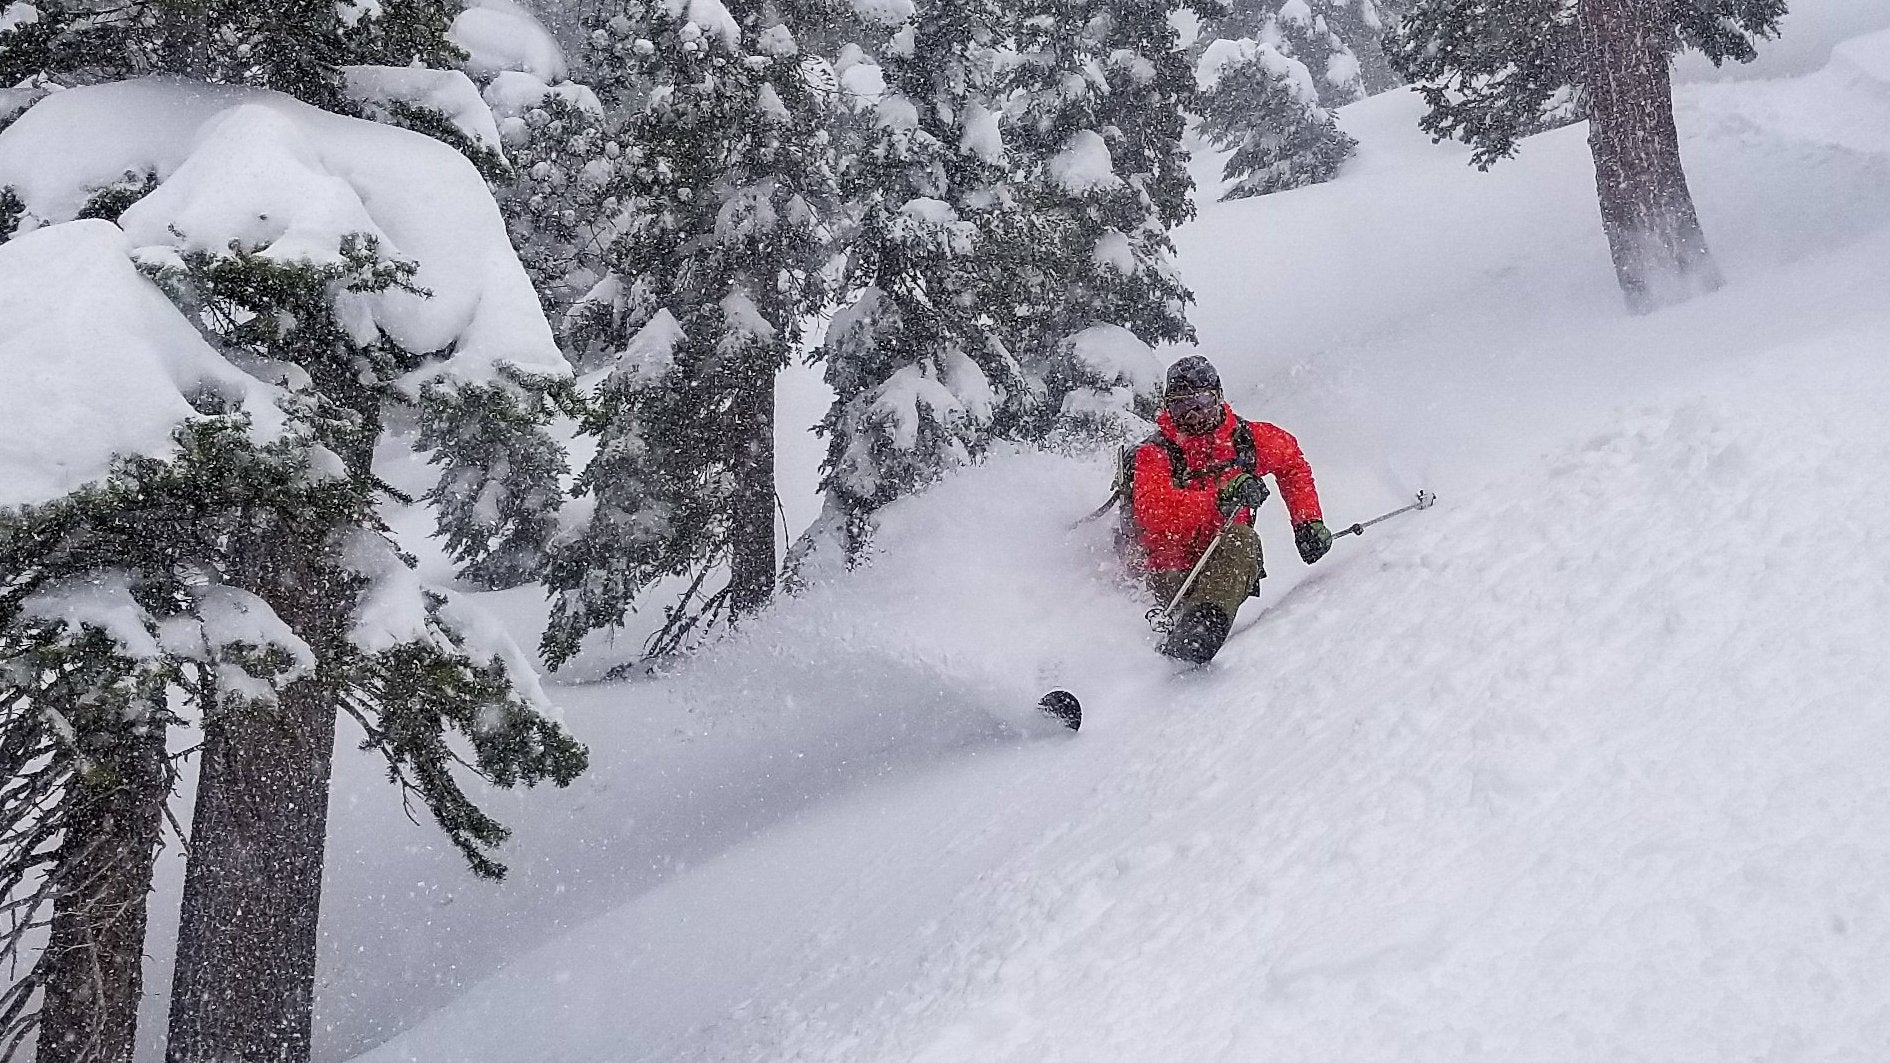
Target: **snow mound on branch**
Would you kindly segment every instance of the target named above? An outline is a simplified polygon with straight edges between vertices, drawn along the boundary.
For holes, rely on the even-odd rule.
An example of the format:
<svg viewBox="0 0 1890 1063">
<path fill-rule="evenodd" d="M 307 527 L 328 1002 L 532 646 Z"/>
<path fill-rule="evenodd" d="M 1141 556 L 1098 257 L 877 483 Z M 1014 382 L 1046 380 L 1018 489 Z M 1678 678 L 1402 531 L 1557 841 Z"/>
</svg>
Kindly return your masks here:
<svg viewBox="0 0 1890 1063">
<path fill-rule="evenodd" d="M 852 7 L 856 15 L 872 24 L 889 27 L 901 26 L 912 18 L 916 10 L 915 0 L 852 0 Z"/>
<path fill-rule="evenodd" d="M 352 531 L 343 548 L 342 565 L 365 580 L 366 589 L 358 602 L 348 638 L 365 653 L 376 653 L 395 649 L 406 643 L 434 643 L 444 649 L 450 648 L 437 637 L 427 609 L 426 586 L 420 575 L 404 563 L 393 547 L 381 536 L 359 529 Z"/>
<path fill-rule="evenodd" d="M 739 288 L 723 297 L 718 306 L 723 316 L 723 345 L 725 349 L 732 344 L 747 342 L 762 344 L 772 342 L 777 331 L 762 313 L 752 297 Z"/>
<path fill-rule="evenodd" d="M 1138 397 L 1158 395 L 1164 371 L 1162 359 L 1154 349 L 1126 329 L 1112 324 L 1098 324 L 1073 335 L 1064 344 L 1075 378 L 1082 383 L 1065 395 L 1061 411 L 1064 417 L 1106 426 L 1106 430 L 1133 435 L 1148 431 L 1151 427 L 1135 410 Z"/>
<path fill-rule="evenodd" d="M 700 31 L 717 37 L 730 49 L 738 48 L 742 35 L 739 22 L 720 0 L 664 0 L 664 6 L 667 13 L 673 17 L 683 17 Z"/>
<path fill-rule="evenodd" d="M 435 586 L 407 564 L 392 543 L 371 531 L 354 530 L 343 545 L 343 564 L 366 581 L 348 636 L 364 653 L 388 652 L 409 643 L 431 644 L 445 653 L 462 652 L 475 661 L 498 659 L 518 691 L 534 709 L 555 714 L 532 660 L 497 621 L 446 588 Z M 433 611 L 436 605 L 450 632 L 436 624 Z"/>
<path fill-rule="evenodd" d="M 1257 60 L 1275 81 L 1286 86 L 1297 100 L 1309 106 L 1317 105 L 1319 97 L 1314 75 L 1304 63 L 1286 55 L 1271 43 L 1244 39 L 1217 39 L 1205 49 L 1196 65 L 1197 88 L 1206 93 L 1216 88 L 1229 67 Z M 1329 65 L 1327 78 L 1334 84 L 1346 83 L 1333 74 Z"/>
<path fill-rule="evenodd" d="M 485 79 L 506 71 L 519 71 L 531 74 L 547 82 L 564 81 L 569 75 L 568 62 L 556 39 L 532 13 L 513 0 L 472 0 L 452 24 L 448 37 L 469 55 L 463 69 L 475 78 Z"/>
<path fill-rule="evenodd" d="M 183 631 L 196 630 L 203 646 L 191 648 L 190 655 L 208 660 L 206 649 L 238 644 L 260 647 L 278 647 L 288 652 L 293 659 L 296 673 L 312 672 L 316 664 L 314 652 L 263 599 L 253 593 L 234 587 L 212 584 L 194 589 L 191 594 L 198 619 L 182 627 Z M 174 643 L 174 628 L 167 623 L 163 632 L 167 648 L 175 652 L 185 652 L 185 648 Z"/>
<path fill-rule="evenodd" d="M 114 455 L 163 456 L 173 452 L 172 430 L 199 414 L 190 399 L 211 394 L 251 415 L 260 438 L 276 438 L 285 423 L 271 389 L 237 370 L 207 346 L 196 330 L 133 265 L 126 235 L 108 221 L 88 220 L 45 227 L 0 246 L 0 379 L 6 382 L 7 414 L 0 418 L 0 505 L 43 504 L 105 475 Z"/>
<path fill-rule="evenodd" d="M 917 197 L 907 201 L 901 208 L 902 213 L 917 221 L 937 226 L 948 226 L 957 223 L 958 217 L 956 210 L 947 202 L 932 197 Z"/>
<path fill-rule="evenodd" d="M 98 630 L 114 641 L 122 655 L 139 660 L 153 660 L 163 653 L 158 641 L 145 625 L 146 611 L 133 599 L 129 575 L 119 570 L 107 570 L 89 582 L 61 582 L 28 596 L 21 604 L 22 616 L 47 621 L 64 623 L 71 627 L 88 627 Z"/>
<path fill-rule="evenodd" d="M 1355 87 L 1359 84 L 1361 76 L 1361 64 L 1357 57 L 1348 53 L 1339 53 L 1333 55 L 1327 62 L 1323 77 L 1328 84 L 1341 88 Z"/>
<path fill-rule="evenodd" d="M 872 408 L 877 419 L 887 425 L 890 442 L 900 450 L 912 450 L 917 444 L 924 411 L 940 424 L 951 426 L 989 423 L 995 408 L 995 396 L 983 371 L 964 353 L 954 350 L 940 354 L 938 367 L 908 365 L 894 372 L 873 394 Z M 954 459 L 961 462 L 970 459 L 962 446 L 951 447 Z"/>
<path fill-rule="evenodd" d="M 668 308 L 661 308 L 633 336 L 618 359 L 618 365 L 635 380 L 652 383 L 667 375 L 675 365 L 675 351 L 687 341 L 687 336 L 680 324 Z"/>
<path fill-rule="evenodd" d="M 121 218 L 134 246 L 222 251 L 235 240 L 278 261 L 333 262 L 343 238 L 357 233 L 378 238 L 385 256 L 417 264 L 414 283 L 429 295 L 390 291 L 356 297 L 357 327 L 370 325 L 413 353 L 452 352 L 416 375 L 413 386 L 439 377 L 471 382 L 494 379 L 503 366 L 542 376 L 569 373 L 484 180 L 464 157 L 439 141 L 410 131 L 328 113 L 273 92 L 155 78 L 62 91 L 40 102 L 0 135 L 0 186 L 13 185 L 26 203 L 29 225 L 73 219 L 96 189 L 150 173 L 160 185 Z"/>
<path fill-rule="evenodd" d="M 960 141 L 960 150 L 986 163 L 997 164 L 1004 160 L 1005 150 L 998 113 L 976 102 L 965 104 L 961 119 L 963 132 Z"/>
<path fill-rule="evenodd" d="M 1049 164 L 1050 175 L 1059 186 L 1072 193 L 1081 194 L 1116 187 L 1123 183 L 1114 171 L 1114 164 L 1107 143 L 1098 132 L 1085 129 L 1073 134 Z"/>
<path fill-rule="evenodd" d="M 1091 260 L 1099 267 L 1112 269 L 1125 276 L 1133 276 L 1140 270 L 1140 264 L 1135 255 L 1133 246 L 1126 234 L 1112 229 L 1104 232 L 1098 239 L 1091 252 Z"/>
<path fill-rule="evenodd" d="M 875 107 L 886 95 L 888 90 L 882 67 L 870 62 L 860 61 L 843 65 L 839 73 L 839 81 L 846 94 L 844 99 L 845 105 L 857 112 Z"/>
<path fill-rule="evenodd" d="M 603 114 L 602 104 L 590 88 L 578 82 L 562 82 L 552 85 L 531 74 L 508 70 L 494 77 L 483 92 L 483 99 L 495 119 L 501 123 L 524 116 L 554 99 L 562 101 L 572 107 L 599 116 Z"/>
<path fill-rule="evenodd" d="M 1111 324 L 1098 324 L 1078 332 L 1067 341 L 1072 358 L 1102 379 L 1146 393 L 1159 391 L 1164 374 L 1164 363 L 1154 349 L 1126 328 Z"/>
<path fill-rule="evenodd" d="M 121 221 L 128 235 L 140 248 L 178 244 L 180 250 L 216 251 L 235 244 L 261 249 L 264 257 L 283 263 L 340 264 L 340 237 L 356 233 L 372 237 L 398 257 L 399 249 L 348 182 L 333 175 L 311 155 L 292 118 L 265 107 L 242 104 L 217 117 L 191 153 L 157 189 L 124 212 Z"/>
<path fill-rule="evenodd" d="M 889 130 L 902 131 L 918 130 L 920 123 L 919 112 L 914 102 L 908 97 L 896 94 L 885 94 L 878 98 L 876 119 L 879 125 Z"/>
<path fill-rule="evenodd" d="M 0 32 L 6 32 L 20 27 L 37 23 L 40 18 L 40 12 L 34 4 L 19 2 L 0 8 Z"/>
<path fill-rule="evenodd" d="M 492 110 L 488 107 L 477 86 L 462 72 L 413 67 L 351 66 L 344 69 L 350 96 L 369 107 L 372 117 L 383 120 L 395 103 L 430 109 L 443 113 L 456 129 L 476 145 L 502 153 L 501 141 Z"/>
</svg>

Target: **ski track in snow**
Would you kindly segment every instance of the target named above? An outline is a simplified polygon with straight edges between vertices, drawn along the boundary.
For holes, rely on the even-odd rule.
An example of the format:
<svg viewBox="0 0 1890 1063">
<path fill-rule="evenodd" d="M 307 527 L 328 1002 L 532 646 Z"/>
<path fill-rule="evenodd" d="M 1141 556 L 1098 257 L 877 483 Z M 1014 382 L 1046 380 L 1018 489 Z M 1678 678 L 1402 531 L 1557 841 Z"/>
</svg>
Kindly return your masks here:
<svg viewBox="0 0 1890 1063">
<path fill-rule="evenodd" d="M 571 791 L 491 797 L 517 835 L 503 888 L 471 882 L 429 828 L 404 825 L 366 758 L 342 750 L 319 1001 L 325 1057 L 368 1062 L 695 1061 L 1611 1060 L 1890 1059 L 1890 769 L 1890 505 L 1880 489 L 1890 458 L 1890 132 L 1876 139 L 1890 88 L 1839 50 L 1824 71 L 1790 81 L 1699 85 L 1680 100 L 1688 164 L 1728 290 L 1647 319 L 1623 316 L 1599 233 L 1581 130 L 1546 134 L 1490 176 L 1465 170 L 1460 149 L 1423 145 L 1410 100 L 1394 93 L 1347 111 L 1366 151 L 1336 183 L 1207 210 L 1180 240 L 1207 352 L 1222 362 L 1238 409 L 1288 426 L 1307 444 L 1335 527 L 1396 506 L 1427 485 L 1441 504 L 1346 540 L 1316 569 L 1298 564 L 1278 505 L 1261 514 L 1273 576 L 1214 666 L 1186 670 L 1152 655 L 1140 603 L 1112 576 L 1105 523 L 1067 531 L 1108 482 L 1107 461 L 1011 453 L 888 512 L 877 564 L 792 600 L 675 675 L 620 685 L 554 688 L 596 765 Z M 1083 697 L 1087 723 L 1075 738 L 1031 714 L 1037 695 L 1061 684 Z M 1890 56 L 1883 34 L 1852 44 L 1853 57 Z"/>
</svg>

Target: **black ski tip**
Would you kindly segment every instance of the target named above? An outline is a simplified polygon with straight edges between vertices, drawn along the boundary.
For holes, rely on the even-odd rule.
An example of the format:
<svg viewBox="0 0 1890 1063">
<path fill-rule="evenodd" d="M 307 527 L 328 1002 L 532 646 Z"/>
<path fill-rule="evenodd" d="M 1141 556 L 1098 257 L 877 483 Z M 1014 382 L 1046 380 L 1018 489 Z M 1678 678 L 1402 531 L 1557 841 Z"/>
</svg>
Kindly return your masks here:
<svg viewBox="0 0 1890 1063">
<path fill-rule="evenodd" d="M 1060 689 L 1051 691 L 1042 697 L 1039 703 L 1040 710 L 1061 722 L 1072 731 L 1079 730 L 1082 720 L 1082 712 L 1080 702 L 1070 691 Z"/>
</svg>

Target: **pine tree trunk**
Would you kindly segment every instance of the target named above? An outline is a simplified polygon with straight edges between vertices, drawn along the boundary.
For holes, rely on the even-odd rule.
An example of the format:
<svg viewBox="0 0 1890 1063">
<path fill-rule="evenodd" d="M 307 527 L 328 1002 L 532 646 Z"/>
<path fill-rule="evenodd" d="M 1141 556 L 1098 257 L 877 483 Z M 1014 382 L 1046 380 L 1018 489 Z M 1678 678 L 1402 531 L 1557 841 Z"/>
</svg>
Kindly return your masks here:
<svg viewBox="0 0 1890 1063">
<path fill-rule="evenodd" d="M 36 1059 L 41 1063 L 132 1063 L 140 1000 L 148 899 L 161 838 L 163 808 L 171 787 L 163 727 L 151 727 L 142 735 L 129 729 L 113 734 L 111 748 L 87 750 L 96 766 L 77 782 L 78 805 L 67 820 L 58 873 L 64 883 L 56 897 L 48 942 Z"/>
<path fill-rule="evenodd" d="M 1601 216 L 1619 281 L 1629 307 L 1638 314 L 1718 288 L 1722 281 L 1708 249 L 1682 166 L 1672 104 L 1670 56 L 1639 0 L 1579 0 L 1578 15 L 1586 73 L 1585 84 L 1590 120 L 1590 146 L 1595 164 Z"/>
<path fill-rule="evenodd" d="M 766 605 L 773 593 L 777 574 L 775 451 L 775 369 L 771 350 L 756 350 L 750 371 L 743 375 L 744 385 L 734 404 L 735 429 L 732 436 L 738 449 L 731 464 L 735 490 L 731 516 L 731 607 L 736 616 L 749 615 Z"/>
<path fill-rule="evenodd" d="M 275 710 L 220 711 L 207 717 L 171 1004 L 167 1063 L 304 1063 L 310 1056 L 317 934 L 336 708 L 332 693 L 317 679 L 305 679 L 285 689 Z"/>
<path fill-rule="evenodd" d="M 273 522 L 258 520 L 250 540 L 229 547 L 241 563 L 231 573 L 233 583 L 261 597 L 285 624 L 309 645 L 317 662 L 313 674 L 284 686 L 274 707 L 207 707 L 173 981 L 166 1063 L 307 1063 L 310 1057 L 322 879 L 339 696 L 330 665 L 346 652 L 358 591 L 345 571 L 334 568 L 326 547 L 342 527 L 361 525 L 359 513 L 334 525 L 327 515 L 296 514 Z M 319 389 L 354 409 L 361 430 L 334 446 L 356 483 L 371 482 L 371 462 L 382 421 L 373 393 L 324 361 L 312 371 Z"/>
</svg>

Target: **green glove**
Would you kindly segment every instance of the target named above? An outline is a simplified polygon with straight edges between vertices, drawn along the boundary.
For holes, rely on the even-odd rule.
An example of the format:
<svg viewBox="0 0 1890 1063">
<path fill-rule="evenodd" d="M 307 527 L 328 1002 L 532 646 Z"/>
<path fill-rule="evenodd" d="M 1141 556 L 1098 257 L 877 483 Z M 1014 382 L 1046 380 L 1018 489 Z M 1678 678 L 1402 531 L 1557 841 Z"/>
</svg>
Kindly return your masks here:
<svg viewBox="0 0 1890 1063">
<path fill-rule="evenodd" d="M 1295 527 L 1295 543 L 1299 553 L 1305 563 L 1312 564 L 1327 554 L 1332 546 L 1333 536 L 1321 520 L 1312 520 L 1299 523 Z"/>
<path fill-rule="evenodd" d="M 1270 492 L 1263 480 L 1253 474 L 1242 472 L 1221 486 L 1217 495 L 1217 507 L 1224 517 L 1229 517 L 1242 509 L 1258 509 L 1270 496 Z"/>
</svg>

